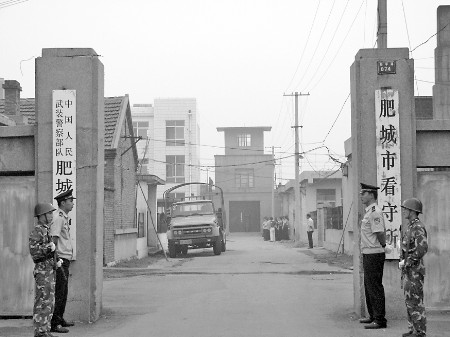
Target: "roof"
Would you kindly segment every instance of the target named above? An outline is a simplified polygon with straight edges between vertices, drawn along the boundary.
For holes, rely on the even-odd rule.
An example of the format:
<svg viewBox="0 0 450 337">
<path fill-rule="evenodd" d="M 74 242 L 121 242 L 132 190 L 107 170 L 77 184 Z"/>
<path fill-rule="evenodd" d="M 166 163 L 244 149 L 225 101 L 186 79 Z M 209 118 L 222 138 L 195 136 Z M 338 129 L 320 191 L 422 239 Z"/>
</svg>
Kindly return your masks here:
<svg viewBox="0 0 450 337">
<path fill-rule="evenodd" d="M 165 181 L 157 176 L 156 175 L 146 174 L 138 174 L 136 177 L 136 178 L 138 182 L 141 181 L 148 183 L 146 184 L 155 185 L 165 185 Z"/>
<path fill-rule="evenodd" d="M 105 148 L 112 148 L 115 146 L 112 146 L 114 136 L 121 112 L 123 103 L 125 97 L 109 97 L 105 98 L 104 106 L 105 132 L 104 136 Z"/>
<path fill-rule="evenodd" d="M 271 131 L 272 126 L 255 126 L 245 127 L 240 126 L 242 127 L 217 127 L 217 131 L 222 132 L 220 131 L 237 130 L 246 130 L 255 129 L 265 131 Z"/>
<path fill-rule="evenodd" d="M 35 124 L 35 99 L 33 98 L 21 98 L 20 101 L 20 110 L 23 116 L 27 117 L 28 119 L 28 123 L 31 124 Z M 0 113 L 4 114 L 5 106 L 5 99 L 0 99 Z"/>
<path fill-rule="evenodd" d="M 105 97 L 104 106 L 105 142 L 105 148 L 111 148 L 113 144 L 112 143 L 115 131 L 118 124 L 120 115 L 124 108 L 126 109 L 125 102 L 129 100 L 127 96 L 120 96 L 118 97 Z M 20 110 L 23 116 L 28 117 L 28 124 L 35 124 L 35 98 L 20 98 Z M 0 114 L 4 113 L 5 105 L 5 100 L 0 98 Z"/>
</svg>

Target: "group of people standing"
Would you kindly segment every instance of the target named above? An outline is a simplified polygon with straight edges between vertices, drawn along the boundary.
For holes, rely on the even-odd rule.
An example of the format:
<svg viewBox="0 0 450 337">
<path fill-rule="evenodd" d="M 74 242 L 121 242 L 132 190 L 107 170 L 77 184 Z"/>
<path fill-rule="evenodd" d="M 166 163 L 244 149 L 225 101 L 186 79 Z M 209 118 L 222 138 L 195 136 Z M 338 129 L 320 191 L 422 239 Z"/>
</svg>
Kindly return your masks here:
<svg viewBox="0 0 450 337">
<path fill-rule="evenodd" d="M 262 236 L 265 241 L 274 241 L 289 240 L 289 228 L 290 228 L 288 216 L 283 216 L 275 218 L 272 217 L 264 217 L 261 227 L 262 229 Z"/>
<path fill-rule="evenodd" d="M 33 272 L 35 283 L 35 293 L 33 311 L 34 337 L 50 337 L 55 336 L 50 332 L 69 333 L 67 328 L 75 324 L 63 318 L 67 300 L 68 290 L 69 268 L 73 255 L 73 249 L 70 234 L 71 219 L 68 214 L 73 208 L 74 204 L 72 190 L 68 190 L 55 197 L 58 204 L 58 211 L 49 203 L 39 203 L 35 206 L 34 215 L 37 221 L 29 237 L 29 250 L 35 266 Z"/>
<path fill-rule="evenodd" d="M 361 222 L 361 247 L 363 263 L 365 296 L 368 316 L 360 319 L 360 323 L 365 323 L 365 329 L 379 329 L 387 327 L 387 321 L 385 317 L 385 295 L 382 281 L 386 253 L 391 253 L 393 248 L 386 242 L 386 228 L 382 209 L 377 205 L 378 187 L 361 183 L 361 200 L 365 207 L 365 215 Z M 399 265 L 402 275 L 402 286 L 404 291 L 408 322 L 408 331 L 401 336 L 405 337 L 426 336 L 426 320 L 425 309 L 423 300 L 424 296 L 423 292 L 425 268 L 423 259 L 428 250 L 427 233 L 424 225 L 419 218 L 423 208 L 421 201 L 417 197 L 404 200 L 402 204 L 402 218 L 407 221 L 407 227 L 402 236 L 401 247 L 401 254 Z"/>
</svg>

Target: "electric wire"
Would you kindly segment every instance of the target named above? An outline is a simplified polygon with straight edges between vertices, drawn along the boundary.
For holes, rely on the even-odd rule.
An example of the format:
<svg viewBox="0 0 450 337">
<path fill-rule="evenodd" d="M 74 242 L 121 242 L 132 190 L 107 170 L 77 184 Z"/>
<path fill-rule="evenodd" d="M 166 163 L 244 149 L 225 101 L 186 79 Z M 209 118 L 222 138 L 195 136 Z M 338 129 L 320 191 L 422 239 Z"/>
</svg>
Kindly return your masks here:
<svg viewBox="0 0 450 337">
<path fill-rule="evenodd" d="M 336 52 L 328 66 L 322 75 L 319 79 L 308 91 L 308 92 L 312 92 L 322 80 L 335 60 L 340 51 L 350 32 L 361 10 L 362 6 L 365 2 L 361 2 L 361 4 L 349 28 L 337 51 Z"/>
<path fill-rule="evenodd" d="M 6 1 L 0 2 L 0 9 L 9 7 L 23 3 L 28 1 L 30 0 L 8 0 L 10 1 Z"/>
<path fill-rule="evenodd" d="M 296 75 L 300 65 L 302 61 L 309 42 L 310 36 L 311 38 L 311 33 L 313 29 L 317 15 L 320 5 L 320 0 L 319 0 L 317 6 L 313 20 L 313 21 L 310 28 L 307 39 L 300 58 L 293 76 L 286 89 L 285 92 L 289 90 L 288 89 L 291 85 Z"/>
<path fill-rule="evenodd" d="M 404 19 L 406 30 L 408 42 L 409 49 L 411 50 L 411 49 L 411 45 L 409 32 L 406 15 L 404 4 L 403 0 L 401 2 L 402 6 Z M 418 96 L 420 96 L 418 84 L 417 78 L 415 72 L 414 75 L 416 86 Z M 413 55 L 412 50 L 411 53 L 411 58 L 413 58 Z"/>
<path fill-rule="evenodd" d="M 352 93 L 349 93 L 346 98 L 339 112 L 332 125 L 328 131 L 323 141 L 323 143 L 325 142 L 328 136 L 335 125 L 337 120 L 339 117 L 345 106 L 345 105 L 351 94 Z"/>
<path fill-rule="evenodd" d="M 348 6 L 350 0 L 347 0 L 347 2 L 342 13 L 337 25 L 335 29 L 334 30 L 333 36 L 332 36 L 324 53 L 317 67 L 318 70 L 321 66 L 331 46 L 338 31 L 343 18 Z M 304 87 L 309 87 L 310 83 L 314 80 L 318 73 L 316 71 Z"/>
<path fill-rule="evenodd" d="M 308 73 L 308 71 L 316 53 L 323 37 L 324 33 L 326 29 L 334 7 L 335 3 L 336 0 L 334 0 L 330 10 L 328 16 L 321 34 L 317 43 L 316 47 L 310 60 L 307 66 L 303 76 L 301 77 L 299 82 L 295 86 L 296 90 L 299 87 L 307 73 Z"/>
</svg>

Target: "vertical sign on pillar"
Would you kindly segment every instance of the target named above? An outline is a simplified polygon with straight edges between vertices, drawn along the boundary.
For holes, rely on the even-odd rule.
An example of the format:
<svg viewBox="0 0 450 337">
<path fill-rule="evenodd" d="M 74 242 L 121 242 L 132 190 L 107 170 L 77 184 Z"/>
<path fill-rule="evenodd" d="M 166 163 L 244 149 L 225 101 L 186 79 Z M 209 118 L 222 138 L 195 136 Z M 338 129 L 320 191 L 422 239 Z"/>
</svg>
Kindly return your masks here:
<svg viewBox="0 0 450 337">
<path fill-rule="evenodd" d="M 386 255 L 386 259 L 398 259 L 400 251 L 400 227 L 402 219 L 401 216 L 401 182 L 400 153 L 399 120 L 398 108 L 399 106 L 398 91 L 390 89 L 375 90 L 376 143 L 377 171 L 377 184 L 380 188 L 378 195 L 378 203 L 382 210 L 385 217 L 386 231 L 386 242 L 394 247 L 393 252 Z"/>
<path fill-rule="evenodd" d="M 53 198 L 61 193 L 73 188 L 73 195 L 76 196 L 76 90 L 53 90 L 52 99 L 53 131 Z M 69 215 L 72 220 L 69 228 L 73 249 L 73 259 L 76 259 L 76 201 L 72 210 Z"/>
</svg>

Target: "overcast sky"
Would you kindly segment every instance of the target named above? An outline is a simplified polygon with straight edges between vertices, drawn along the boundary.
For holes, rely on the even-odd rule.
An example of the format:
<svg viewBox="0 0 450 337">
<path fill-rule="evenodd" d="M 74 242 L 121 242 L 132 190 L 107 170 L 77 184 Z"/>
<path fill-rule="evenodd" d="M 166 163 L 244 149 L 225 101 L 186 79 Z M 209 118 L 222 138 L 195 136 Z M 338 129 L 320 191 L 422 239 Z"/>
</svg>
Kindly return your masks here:
<svg viewBox="0 0 450 337">
<path fill-rule="evenodd" d="M 350 92 L 350 68 L 358 49 L 375 47 L 377 6 L 377 0 L 327 0 L 317 1 L 281 0 L 94 0 L 18 0 L 0 0 L 1 45 L 0 50 L 0 78 L 18 80 L 22 87 L 21 97 L 35 97 L 35 57 L 40 57 L 42 48 L 91 47 L 100 55 L 105 68 L 105 96 L 130 95 L 131 104 L 153 102 L 154 98 L 193 97 L 197 99 L 201 133 L 201 161 L 203 165 L 214 165 L 214 154 L 223 154 L 223 149 L 210 146 L 224 146 L 223 134 L 216 131 L 218 126 L 272 126 L 272 131 L 266 134 L 266 146 L 276 146 L 276 158 L 294 154 L 294 106 L 292 97 L 283 97 L 283 93 L 301 92 L 311 94 L 301 98 L 299 107 L 302 130 L 302 150 L 307 151 L 325 144 L 337 159 L 344 161 L 344 141 L 351 136 L 350 125 L 350 99 L 344 104 Z M 436 14 L 438 5 L 448 5 L 448 1 L 388 0 L 388 48 L 406 47 L 412 50 L 436 33 Z M 431 95 L 434 78 L 434 52 L 436 36 L 410 54 L 415 60 L 416 79 L 415 95 Z M 309 153 L 302 162 L 302 170 L 338 169 L 337 165 L 329 158 L 326 149 L 322 148 Z M 277 177 L 294 179 L 294 157 L 283 159 L 277 170 Z"/>
</svg>

